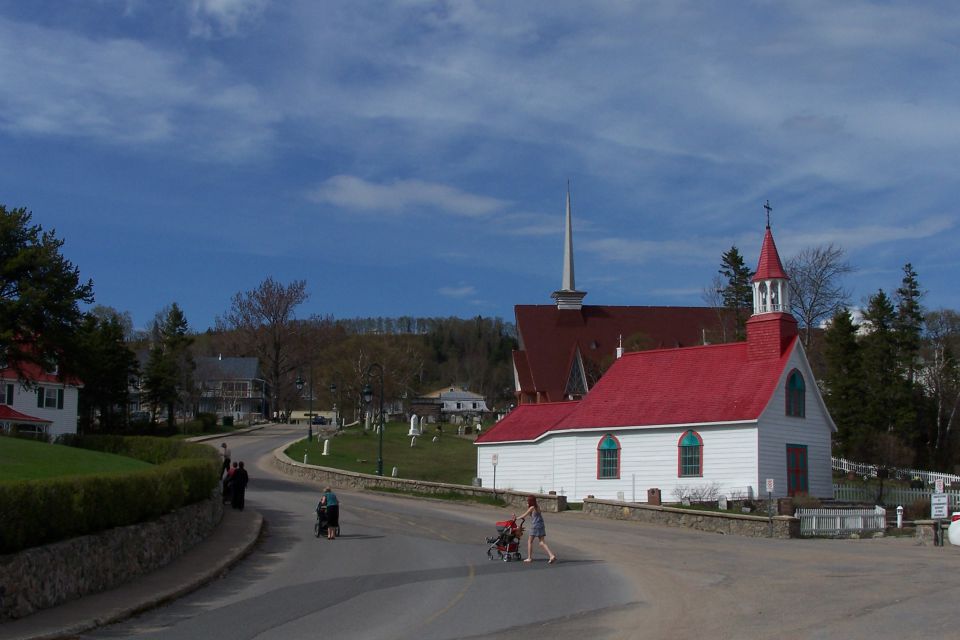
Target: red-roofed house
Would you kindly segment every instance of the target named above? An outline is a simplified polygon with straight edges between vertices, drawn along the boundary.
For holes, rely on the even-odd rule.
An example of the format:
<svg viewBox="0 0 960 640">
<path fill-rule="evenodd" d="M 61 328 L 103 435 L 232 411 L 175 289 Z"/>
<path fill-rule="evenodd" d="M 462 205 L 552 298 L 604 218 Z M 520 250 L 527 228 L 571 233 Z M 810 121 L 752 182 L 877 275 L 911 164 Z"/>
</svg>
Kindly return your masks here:
<svg viewBox="0 0 960 640">
<path fill-rule="evenodd" d="M 515 392 L 518 404 L 564 401 L 583 397 L 613 360 L 623 341 L 634 348 L 675 348 L 722 341 L 726 332 L 723 320 L 731 321 L 725 313 L 709 307 L 621 306 L 582 305 L 586 293 L 575 287 L 570 196 L 568 190 L 566 208 L 566 223 L 562 287 L 550 295 L 557 301 L 552 305 L 515 305 L 515 316 L 519 349 L 513 352 Z"/>
<path fill-rule="evenodd" d="M 59 379 L 56 370 L 45 370 L 36 364 L 26 364 L 21 367 L 24 378 L 30 381 L 29 385 L 20 380 L 12 368 L 0 369 L 0 430 L 10 432 L 15 428 L 21 432 L 25 430 L 43 435 L 51 439 L 63 434 L 77 433 L 78 398 L 80 382 L 73 379 Z"/>
<path fill-rule="evenodd" d="M 787 281 L 768 226 L 754 281 L 754 313 L 748 322 L 746 342 L 633 352 L 621 356 L 580 401 L 521 405 L 477 439 L 478 473 L 485 487 L 493 485 L 492 455 L 497 454 L 496 486 L 530 492 L 556 491 L 577 500 L 587 495 L 644 502 L 648 488 L 658 488 L 669 502 L 670 496 L 710 488 L 730 497 L 765 496 L 767 478 L 774 481 L 774 496 L 805 494 L 832 498 L 831 435 L 836 430 L 818 390 L 798 334 L 796 321 L 789 313 Z"/>
</svg>

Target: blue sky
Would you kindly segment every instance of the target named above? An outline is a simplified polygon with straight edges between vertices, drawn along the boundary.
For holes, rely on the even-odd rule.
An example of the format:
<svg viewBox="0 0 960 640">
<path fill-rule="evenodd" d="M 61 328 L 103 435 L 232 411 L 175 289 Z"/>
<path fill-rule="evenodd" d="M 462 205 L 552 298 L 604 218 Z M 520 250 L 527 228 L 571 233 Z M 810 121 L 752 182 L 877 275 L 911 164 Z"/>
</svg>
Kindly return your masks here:
<svg viewBox="0 0 960 640">
<path fill-rule="evenodd" d="M 193 329 L 203 331 L 228 309 L 231 297 L 271 276 L 281 282 L 305 278 L 310 296 L 298 316 L 499 316 L 512 321 L 512 305 L 546 303 L 561 281 L 565 183 L 572 183 L 577 284 L 590 304 L 700 305 L 723 252 L 735 243 L 753 267 L 764 231 L 763 201 L 772 201 L 774 234 L 785 260 L 802 248 L 833 242 L 843 247 L 857 272 L 846 279 L 856 303 L 879 288 L 896 289 L 907 261 L 918 271 L 927 307 L 959 308 L 957 207 L 960 149 L 960 14 L 952 2 L 513 2 L 325 2 L 314 0 L 62 0 L 57 2 L 0 0 L 0 203 L 31 208 L 34 219 L 66 241 L 64 252 L 95 285 L 96 302 L 130 312 L 139 328 L 171 301 L 182 305 Z"/>
</svg>

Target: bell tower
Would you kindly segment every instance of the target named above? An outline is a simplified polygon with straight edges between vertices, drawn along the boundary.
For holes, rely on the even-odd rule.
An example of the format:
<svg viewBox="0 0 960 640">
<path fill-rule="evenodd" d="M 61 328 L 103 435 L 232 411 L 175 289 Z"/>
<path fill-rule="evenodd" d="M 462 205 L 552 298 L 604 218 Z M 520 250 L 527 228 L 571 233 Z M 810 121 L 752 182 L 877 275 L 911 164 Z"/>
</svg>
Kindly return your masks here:
<svg viewBox="0 0 960 640">
<path fill-rule="evenodd" d="M 770 225 L 770 213 L 772 209 L 768 200 L 764 206 L 767 217 L 767 223 L 757 268 L 752 281 L 753 293 L 753 314 L 746 324 L 748 354 L 751 359 L 764 358 L 779 358 L 798 333 L 797 322 L 790 312 L 789 278 L 782 265 L 773 237 Z"/>
</svg>

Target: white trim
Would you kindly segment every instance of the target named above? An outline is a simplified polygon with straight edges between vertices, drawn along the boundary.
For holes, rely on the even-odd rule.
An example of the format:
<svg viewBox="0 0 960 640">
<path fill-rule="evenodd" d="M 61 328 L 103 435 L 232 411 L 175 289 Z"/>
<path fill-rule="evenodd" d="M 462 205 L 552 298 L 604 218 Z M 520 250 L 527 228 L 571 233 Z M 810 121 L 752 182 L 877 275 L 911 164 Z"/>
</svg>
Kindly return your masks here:
<svg viewBox="0 0 960 640">
<path fill-rule="evenodd" d="M 550 435 L 592 433 L 618 431 L 635 431 L 659 429 L 684 428 L 688 429 L 717 426 L 752 425 L 758 424 L 759 419 L 727 421 L 696 423 L 680 423 L 625 426 L 611 426 L 566 429 L 562 430 L 549 430 L 535 439 L 515 440 L 500 440 L 492 442 L 474 442 L 478 446 L 486 446 L 506 444 L 535 443 Z"/>
</svg>

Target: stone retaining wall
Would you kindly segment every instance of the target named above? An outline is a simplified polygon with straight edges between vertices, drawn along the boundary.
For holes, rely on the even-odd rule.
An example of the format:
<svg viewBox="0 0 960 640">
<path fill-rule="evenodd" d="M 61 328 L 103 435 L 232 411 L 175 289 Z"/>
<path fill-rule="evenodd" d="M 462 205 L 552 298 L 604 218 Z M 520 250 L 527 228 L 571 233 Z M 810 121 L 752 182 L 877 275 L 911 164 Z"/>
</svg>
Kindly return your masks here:
<svg viewBox="0 0 960 640">
<path fill-rule="evenodd" d="M 423 493 L 455 493 L 467 496 L 497 497 L 505 501 L 509 506 L 519 510 L 526 510 L 528 493 L 496 490 L 488 488 L 378 476 L 300 463 L 289 458 L 284 452 L 289 444 L 274 450 L 273 465 L 286 475 L 336 487 L 352 489 L 373 489 L 382 488 Z M 559 512 L 567 509 L 566 496 L 550 494 L 534 494 L 542 511 L 551 512 Z"/>
<path fill-rule="evenodd" d="M 776 516 L 772 518 L 743 514 L 702 511 L 663 506 L 658 506 L 593 499 L 584 499 L 583 511 L 590 514 L 613 519 L 637 521 L 669 526 L 682 527 L 704 531 L 753 537 L 771 537 L 778 538 L 788 538 L 799 537 L 799 520 L 790 516 Z"/>
<path fill-rule="evenodd" d="M 112 589 L 132 578 L 163 567 L 179 557 L 210 534 L 223 516 L 223 503 L 218 495 L 210 500 L 185 507 L 151 522 L 111 529 L 95 534 L 82 536 L 0 557 L 0 621 L 23 617 L 37 611 L 89 594 Z"/>
</svg>

